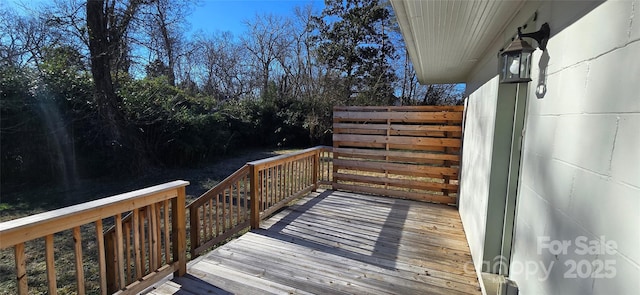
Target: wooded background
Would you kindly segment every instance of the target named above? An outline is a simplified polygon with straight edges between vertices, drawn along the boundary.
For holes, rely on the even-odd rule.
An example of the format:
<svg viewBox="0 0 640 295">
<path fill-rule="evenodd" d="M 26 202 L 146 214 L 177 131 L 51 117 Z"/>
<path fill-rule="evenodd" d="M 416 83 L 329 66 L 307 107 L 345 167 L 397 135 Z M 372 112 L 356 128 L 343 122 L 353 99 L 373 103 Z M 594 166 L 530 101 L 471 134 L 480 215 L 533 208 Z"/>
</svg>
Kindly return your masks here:
<svg viewBox="0 0 640 295">
<path fill-rule="evenodd" d="M 43 7 L 33 7 L 28 14 L 20 13 L 0 2 L 0 97 L 1 185 L 4 192 L 40 184 L 73 186 L 78 178 L 93 178 L 114 175 L 131 175 L 157 168 L 200 165 L 240 148 L 263 146 L 298 147 L 331 143 L 331 108 L 336 105 L 415 105 L 455 104 L 460 102 L 460 89 L 454 85 L 419 86 L 390 5 L 382 0 L 327 0 L 323 11 L 315 11 L 310 7 L 298 7 L 291 19 L 264 13 L 246 21 L 246 33 L 239 37 L 226 32 L 188 34 L 188 16 L 197 6 L 197 0 L 57 0 Z"/>
</svg>

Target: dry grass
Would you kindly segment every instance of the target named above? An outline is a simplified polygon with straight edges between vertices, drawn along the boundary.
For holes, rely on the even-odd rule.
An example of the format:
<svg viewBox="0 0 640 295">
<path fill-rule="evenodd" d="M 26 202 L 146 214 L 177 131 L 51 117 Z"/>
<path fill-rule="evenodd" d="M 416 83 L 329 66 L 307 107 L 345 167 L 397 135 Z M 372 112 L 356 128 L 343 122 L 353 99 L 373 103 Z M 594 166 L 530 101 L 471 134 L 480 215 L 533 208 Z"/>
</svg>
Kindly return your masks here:
<svg viewBox="0 0 640 295">
<path fill-rule="evenodd" d="M 196 198 L 249 161 L 257 160 L 295 151 L 296 150 L 251 150 L 203 168 L 163 170 L 131 180 L 120 180 L 83 181 L 71 191 L 59 188 L 26 190 L 8 195 L 3 195 L 0 199 L 0 221 L 6 221 L 100 198 L 178 179 L 187 180 L 191 183 L 187 188 L 187 203 Z M 75 275 L 72 234 L 70 230 L 55 235 L 54 240 L 58 294 L 77 294 Z M 46 268 L 44 254 L 44 238 L 25 243 L 27 260 L 27 274 L 30 294 L 47 294 Z M 82 227 L 83 259 L 87 294 L 95 294 L 99 292 L 95 237 L 97 232 L 91 224 Z M 12 248 L 0 250 L 0 295 L 16 294 L 14 257 Z M 105 223 L 105 229 L 111 225 Z"/>
</svg>

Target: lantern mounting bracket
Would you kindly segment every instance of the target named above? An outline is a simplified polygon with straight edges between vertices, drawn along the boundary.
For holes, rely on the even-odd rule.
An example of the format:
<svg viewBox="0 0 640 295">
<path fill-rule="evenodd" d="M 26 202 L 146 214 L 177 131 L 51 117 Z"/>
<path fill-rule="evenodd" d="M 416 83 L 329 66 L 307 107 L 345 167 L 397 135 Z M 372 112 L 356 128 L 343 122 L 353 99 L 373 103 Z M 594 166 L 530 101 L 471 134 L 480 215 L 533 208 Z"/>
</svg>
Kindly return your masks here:
<svg viewBox="0 0 640 295">
<path fill-rule="evenodd" d="M 524 37 L 535 39 L 538 44 L 538 46 L 541 50 L 545 51 L 548 40 L 550 36 L 550 28 L 548 23 L 544 23 L 538 31 L 530 33 L 522 33 L 521 31 L 522 27 L 518 27 L 518 38 L 521 39 Z"/>
</svg>

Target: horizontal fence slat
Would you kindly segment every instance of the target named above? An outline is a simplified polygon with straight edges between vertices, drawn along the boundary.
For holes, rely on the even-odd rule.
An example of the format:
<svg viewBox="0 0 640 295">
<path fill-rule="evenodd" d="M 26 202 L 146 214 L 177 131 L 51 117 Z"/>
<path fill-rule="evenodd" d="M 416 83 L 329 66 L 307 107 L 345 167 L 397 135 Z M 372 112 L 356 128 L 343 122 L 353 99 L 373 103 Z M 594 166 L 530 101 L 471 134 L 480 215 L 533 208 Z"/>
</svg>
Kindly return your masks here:
<svg viewBox="0 0 640 295">
<path fill-rule="evenodd" d="M 462 127 L 458 125 L 406 125 L 390 124 L 392 125 L 384 124 L 368 124 L 346 123 L 334 123 L 333 126 L 334 130 L 337 129 L 359 129 L 378 130 L 382 130 L 386 131 L 388 128 L 392 131 L 406 131 L 429 132 L 462 132 Z"/>
<path fill-rule="evenodd" d="M 431 111 L 456 111 L 461 112 L 464 110 L 464 106 L 461 105 L 457 106 L 336 106 L 332 109 L 335 111 L 385 111 L 389 110 L 404 111 L 416 111 L 420 112 Z"/>
<path fill-rule="evenodd" d="M 392 122 L 419 123 L 444 121 L 461 122 L 462 120 L 462 113 L 445 111 L 439 112 L 364 112 L 336 111 L 334 114 L 333 119 L 338 122 L 343 121 L 384 121 L 389 120 Z"/>
<path fill-rule="evenodd" d="M 385 135 L 398 136 L 430 137 L 441 138 L 445 137 L 450 138 L 461 138 L 461 132 L 430 131 L 416 131 L 388 130 L 368 129 L 354 129 L 334 128 L 334 134 L 352 134 L 375 135 Z"/>
<path fill-rule="evenodd" d="M 402 175 L 406 175 L 417 176 L 426 175 L 440 177 L 449 176 L 453 179 L 457 179 L 458 175 L 458 168 L 441 167 L 421 165 L 389 163 L 384 162 L 364 161 L 350 160 L 334 159 L 334 165 L 341 169 L 367 171 L 373 171 L 380 170 Z"/>
<path fill-rule="evenodd" d="M 370 150 L 362 149 L 340 148 L 335 148 L 333 152 L 341 156 L 350 156 L 354 157 L 363 156 L 377 156 L 395 158 L 406 159 L 411 161 L 430 160 L 436 160 L 460 162 L 460 156 L 451 154 L 426 153 L 420 152 L 400 151 L 388 150 Z"/>
<path fill-rule="evenodd" d="M 392 190 L 380 188 L 371 187 L 367 186 L 351 185 L 346 184 L 334 183 L 334 188 L 344 190 L 358 192 L 362 192 L 385 196 L 397 197 L 407 199 L 413 200 L 433 202 L 447 204 L 454 204 L 456 201 L 456 197 L 422 193 L 411 192 L 407 191 Z"/>
<path fill-rule="evenodd" d="M 394 150 L 422 151 L 429 152 L 443 153 L 447 151 L 451 154 L 457 154 L 460 148 L 448 148 L 440 146 L 417 146 L 413 145 L 393 144 L 378 143 L 366 142 L 342 141 L 334 141 L 334 146 L 337 147 L 365 148 L 382 149 L 388 148 Z"/>
<path fill-rule="evenodd" d="M 351 142 L 378 143 L 396 145 L 424 146 L 435 147 L 455 147 L 457 148 L 461 146 L 461 139 L 440 138 L 420 137 L 396 136 L 364 135 L 345 134 L 333 134 L 333 140 L 339 142 Z"/>
<path fill-rule="evenodd" d="M 337 181 L 343 181 L 367 183 L 377 184 L 382 185 L 387 184 L 391 186 L 402 188 L 417 189 L 438 191 L 447 189 L 457 191 L 458 185 L 454 184 L 441 183 L 433 182 L 417 181 L 409 179 L 404 179 L 383 177 L 379 176 L 357 175 L 340 173 L 336 173 L 333 178 Z"/>
</svg>

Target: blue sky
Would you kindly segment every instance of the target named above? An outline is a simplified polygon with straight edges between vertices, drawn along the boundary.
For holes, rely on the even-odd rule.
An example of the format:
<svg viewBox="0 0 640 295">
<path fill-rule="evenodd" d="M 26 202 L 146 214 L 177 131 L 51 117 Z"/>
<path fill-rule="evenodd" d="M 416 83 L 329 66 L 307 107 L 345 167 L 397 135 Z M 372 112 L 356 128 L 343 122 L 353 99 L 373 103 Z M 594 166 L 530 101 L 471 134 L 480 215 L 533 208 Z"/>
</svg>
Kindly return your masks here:
<svg viewBox="0 0 640 295">
<path fill-rule="evenodd" d="M 244 20 L 252 20 L 256 14 L 269 13 L 282 16 L 294 16 L 293 10 L 297 6 L 303 7 L 311 3 L 316 11 L 320 12 L 324 6 L 324 0 L 221 0 L 203 0 L 194 10 L 188 18 L 194 32 L 200 29 L 206 32 L 225 31 L 231 31 L 234 36 L 240 36 L 245 30 Z"/>
<path fill-rule="evenodd" d="M 228 31 L 232 32 L 235 37 L 240 36 L 245 30 L 244 20 L 252 20 L 256 14 L 270 13 L 275 15 L 286 16 L 294 16 L 293 10 L 297 6 L 303 7 L 311 3 L 315 9 L 319 14 L 324 6 L 324 0 L 200 0 L 187 19 L 191 26 L 191 32 L 196 32 L 202 30 L 205 32 Z M 24 6 L 33 9 L 41 5 L 50 3 L 51 0 L 0 0 L 0 6 L 7 5 L 21 11 Z"/>
</svg>

